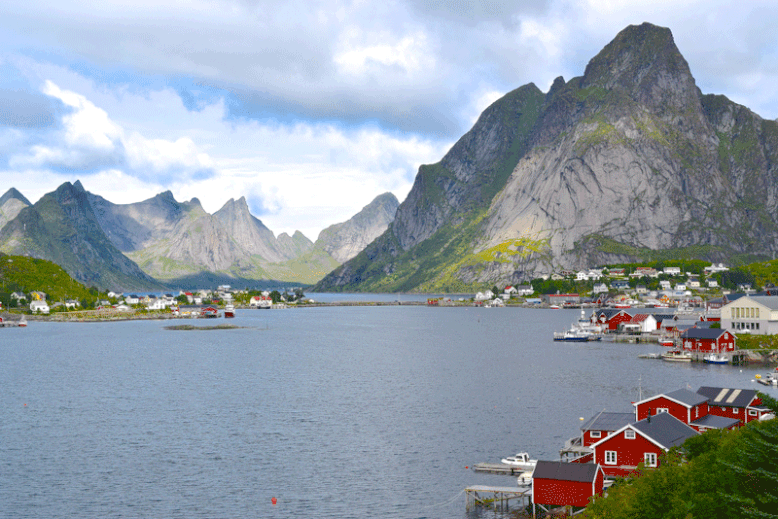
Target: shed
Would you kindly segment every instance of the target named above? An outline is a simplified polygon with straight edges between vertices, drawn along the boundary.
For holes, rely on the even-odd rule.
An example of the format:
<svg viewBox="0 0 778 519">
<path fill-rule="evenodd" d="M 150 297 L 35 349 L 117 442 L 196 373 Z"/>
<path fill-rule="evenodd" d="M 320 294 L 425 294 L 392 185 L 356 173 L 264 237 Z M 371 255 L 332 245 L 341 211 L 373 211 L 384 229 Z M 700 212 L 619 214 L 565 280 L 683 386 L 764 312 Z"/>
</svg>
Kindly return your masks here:
<svg viewBox="0 0 778 519">
<path fill-rule="evenodd" d="M 534 504 L 584 507 L 588 504 L 589 498 L 602 493 L 604 486 L 604 473 L 600 465 L 542 461 L 538 461 L 532 476 L 532 500 Z"/>
</svg>

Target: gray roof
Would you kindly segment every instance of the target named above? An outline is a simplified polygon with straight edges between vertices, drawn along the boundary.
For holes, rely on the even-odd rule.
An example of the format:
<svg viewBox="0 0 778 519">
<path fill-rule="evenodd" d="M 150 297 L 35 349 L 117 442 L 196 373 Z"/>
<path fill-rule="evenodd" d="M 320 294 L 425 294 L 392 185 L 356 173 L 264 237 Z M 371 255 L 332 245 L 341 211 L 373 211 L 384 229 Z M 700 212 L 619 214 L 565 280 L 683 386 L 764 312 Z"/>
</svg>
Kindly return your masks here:
<svg viewBox="0 0 778 519">
<path fill-rule="evenodd" d="M 749 405 L 756 396 L 757 391 L 752 389 L 735 389 L 716 387 L 702 386 L 696 392 L 708 398 L 709 405 L 724 407 L 738 407 L 743 408 Z"/>
<path fill-rule="evenodd" d="M 690 407 L 704 403 L 708 401 L 707 397 L 700 394 L 684 388 L 667 393 L 664 393 L 664 396 L 682 403 Z"/>
<path fill-rule="evenodd" d="M 778 310 L 778 296 L 753 296 L 753 294 L 750 298 L 756 302 L 765 306 L 766 306 L 772 310 Z"/>
<path fill-rule="evenodd" d="M 602 412 L 586 421 L 581 428 L 582 431 L 592 430 L 611 431 L 615 431 L 635 421 L 635 413 L 611 412 Z"/>
<path fill-rule="evenodd" d="M 717 339 L 728 330 L 717 328 L 718 329 L 704 328 L 690 328 L 681 333 L 681 338 L 700 339 Z"/>
<path fill-rule="evenodd" d="M 668 413 L 659 413 L 636 423 L 631 426 L 642 434 L 652 439 L 666 449 L 683 444 L 685 440 L 698 434 L 695 430 L 678 420 Z"/>
<path fill-rule="evenodd" d="M 588 463 L 578 463 L 560 462 L 538 461 L 533 473 L 533 478 L 550 479 L 562 481 L 585 482 L 591 482 L 595 479 L 599 465 Z"/>
<path fill-rule="evenodd" d="M 741 421 L 735 418 L 731 418 L 713 415 L 707 415 L 692 422 L 693 426 L 720 429 L 727 429 L 739 423 Z"/>
</svg>

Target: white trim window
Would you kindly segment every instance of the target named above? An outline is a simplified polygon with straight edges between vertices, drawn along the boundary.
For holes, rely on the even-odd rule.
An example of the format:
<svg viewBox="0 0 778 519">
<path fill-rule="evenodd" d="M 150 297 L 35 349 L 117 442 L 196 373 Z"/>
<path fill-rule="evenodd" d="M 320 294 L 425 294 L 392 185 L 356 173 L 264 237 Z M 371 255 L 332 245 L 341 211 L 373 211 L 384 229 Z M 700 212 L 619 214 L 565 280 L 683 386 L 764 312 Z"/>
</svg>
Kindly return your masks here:
<svg viewBox="0 0 778 519">
<path fill-rule="evenodd" d="M 752 409 L 748 411 L 749 416 L 758 416 L 758 414 L 757 410 L 754 410 Z"/>
<path fill-rule="evenodd" d="M 624 431 L 624 438 L 627 439 L 635 439 L 636 435 L 635 436 L 635 431 L 631 429 L 628 429 Z"/>
<path fill-rule="evenodd" d="M 657 467 L 657 457 L 656 453 L 644 453 L 644 464 L 648 467 Z"/>
<path fill-rule="evenodd" d="M 664 413 L 669 413 L 669 408 L 657 408 L 655 414 Z"/>
<path fill-rule="evenodd" d="M 590 437 L 593 438 L 601 438 L 601 431 L 590 431 Z"/>
<path fill-rule="evenodd" d="M 605 458 L 604 463 L 607 465 L 616 465 L 617 463 L 617 452 L 615 451 L 607 451 L 606 449 L 605 454 Z"/>
</svg>

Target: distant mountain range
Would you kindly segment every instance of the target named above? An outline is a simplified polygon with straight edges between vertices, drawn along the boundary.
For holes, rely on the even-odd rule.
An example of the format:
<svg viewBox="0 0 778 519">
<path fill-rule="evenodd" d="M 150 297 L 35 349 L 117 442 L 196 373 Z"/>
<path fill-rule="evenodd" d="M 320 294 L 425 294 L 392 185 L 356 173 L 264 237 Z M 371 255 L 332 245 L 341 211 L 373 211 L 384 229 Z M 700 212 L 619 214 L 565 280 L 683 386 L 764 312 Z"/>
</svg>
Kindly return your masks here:
<svg viewBox="0 0 778 519">
<path fill-rule="evenodd" d="M 559 76 L 546 94 L 531 83 L 510 92 L 487 108 L 473 126 L 437 164 L 421 166 L 411 191 L 387 231 L 356 256 L 330 273 L 314 289 L 318 291 L 435 291 L 458 292 L 499 283 L 514 284 L 565 268 L 574 269 L 609 263 L 691 257 L 734 264 L 774 258 L 778 248 L 778 125 L 721 96 L 701 93 L 669 30 L 646 23 L 625 28 L 587 66 L 583 76 L 566 81 Z"/>
<path fill-rule="evenodd" d="M 25 255 L 47 259 L 60 265 L 78 281 L 107 289 L 154 289 L 172 286 L 196 286 L 205 284 L 270 281 L 304 284 L 314 283 L 342 262 L 352 257 L 387 228 L 399 204 L 394 195 L 388 193 L 380 196 L 349 221 L 331 227 L 314 243 L 298 231 L 292 236 L 283 233 L 277 237 L 258 219 L 250 214 L 245 198 L 229 201 L 213 215 L 207 213 L 196 198 L 186 202 L 178 202 L 169 191 L 138 203 L 116 204 L 88 191 L 78 182 L 66 183 L 33 205 L 15 189 L 10 189 L 0 200 L 0 251 L 10 254 Z"/>
</svg>

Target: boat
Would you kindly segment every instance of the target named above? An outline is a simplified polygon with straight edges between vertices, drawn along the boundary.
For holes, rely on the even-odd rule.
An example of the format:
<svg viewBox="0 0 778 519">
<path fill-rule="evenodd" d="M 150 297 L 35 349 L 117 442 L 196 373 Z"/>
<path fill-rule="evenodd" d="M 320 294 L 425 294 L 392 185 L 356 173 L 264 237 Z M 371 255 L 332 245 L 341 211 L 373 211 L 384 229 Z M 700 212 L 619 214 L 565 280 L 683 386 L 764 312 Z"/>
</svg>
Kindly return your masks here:
<svg viewBox="0 0 778 519">
<path fill-rule="evenodd" d="M 666 361 L 681 362 L 689 362 L 692 360 L 692 356 L 690 352 L 686 352 L 679 350 L 671 350 L 662 354 L 662 359 Z"/>
<path fill-rule="evenodd" d="M 558 310 L 562 308 L 558 305 L 553 304 L 549 306 L 549 309 L 553 309 Z"/>
<path fill-rule="evenodd" d="M 590 332 L 573 327 L 571 329 L 564 332 L 554 332 L 553 337 L 553 341 L 580 342 L 599 341 L 602 337 L 594 335 Z"/>
<path fill-rule="evenodd" d="M 525 471 L 532 471 L 537 464 L 538 460 L 534 459 L 530 459 L 529 453 L 525 452 L 520 452 L 515 455 L 504 458 L 500 461 L 504 464 L 521 469 Z"/>
<path fill-rule="evenodd" d="M 235 309 L 234 305 L 230 304 L 225 305 L 224 316 L 226 318 L 234 318 L 235 316 Z"/>
<path fill-rule="evenodd" d="M 659 344 L 662 346 L 669 347 L 673 347 L 675 344 L 673 339 L 669 338 L 664 338 L 659 340 Z"/>
<path fill-rule="evenodd" d="M 778 386 L 778 376 L 774 373 L 767 373 L 766 375 L 762 376 L 758 374 L 755 377 L 757 382 L 764 385 L 771 386 Z"/>
<path fill-rule="evenodd" d="M 710 364 L 729 364 L 729 360 L 726 356 L 721 354 L 712 353 L 704 356 L 703 361 Z"/>
</svg>

